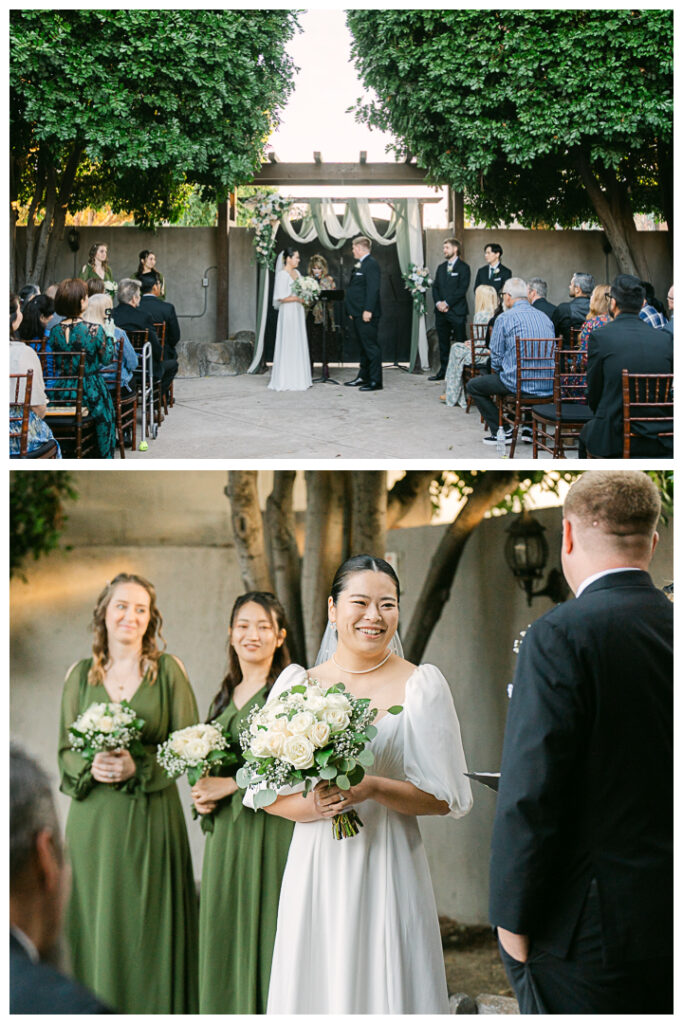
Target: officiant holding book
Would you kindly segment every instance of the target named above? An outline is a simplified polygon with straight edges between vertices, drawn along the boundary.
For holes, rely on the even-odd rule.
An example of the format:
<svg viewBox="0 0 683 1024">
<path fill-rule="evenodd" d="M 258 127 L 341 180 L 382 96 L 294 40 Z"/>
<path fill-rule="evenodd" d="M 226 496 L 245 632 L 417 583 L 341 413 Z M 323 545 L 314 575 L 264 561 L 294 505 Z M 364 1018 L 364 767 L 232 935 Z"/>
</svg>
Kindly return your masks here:
<svg viewBox="0 0 683 1024">
<path fill-rule="evenodd" d="M 352 323 L 353 333 L 360 349 L 360 362 L 358 375 L 354 380 L 345 382 L 345 386 L 359 387 L 360 391 L 382 391 L 382 365 L 381 350 L 378 340 L 378 326 L 381 313 L 380 294 L 380 286 L 381 276 L 378 262 L 370 255 L 371 244 L 369 239 L 363 236 L 359 236 L 353 240 L 352 247 L 353 256 L 355 260 L 345 298 L 345 311 Z"/>
</svg>

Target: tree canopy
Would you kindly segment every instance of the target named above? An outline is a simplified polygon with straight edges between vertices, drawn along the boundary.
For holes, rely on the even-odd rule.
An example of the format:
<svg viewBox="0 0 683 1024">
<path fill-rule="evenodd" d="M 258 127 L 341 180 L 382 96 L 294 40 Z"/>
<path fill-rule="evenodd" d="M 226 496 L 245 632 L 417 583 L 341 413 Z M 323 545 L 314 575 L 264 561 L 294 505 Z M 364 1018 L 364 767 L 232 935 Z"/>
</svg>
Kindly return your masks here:
<svg viewBox="0 0 683 1024">
<path fill-rule="evenodd" d="M 633 221 L 634 213 L 658 213 L 673 230 L 673 14 L 672 10 L 583 10 L 431 9 L 425 10 L 354 10 L 347 12 L 356 67 L 365 85 L 375 91 L 377 99 L 356 103 L 357 119 L 395 135 L 399 155 L 413 154 L 435 183 L 444 183 L 464 193 L 467 211 L 488 225 L 515 220 L 526 227 L 575 227 L 586 220 L 600 220 L 622 271 L 647 276 L 647 263 Z"/>
<path fill-rule="evenodd" d="M 14 226 L 19 205 L 28 206 L 27 249 L 21 280 L 40 282 L 45 273 L 49 240 L 61 233 L 66 213 L 108 202 L 114 210 L 132 210 L 140 227 L 179 216 L 194 184 L 200 186 L 203 199 L 222 199 L 237 185 L 251 180 L 260 165 L 263 149 L 292 88 L 295 68 L 285 49 L 298 26 L 296 12 L 289 10 L 22 10 L 11 11 L 11 205 Z"/>
</svg>

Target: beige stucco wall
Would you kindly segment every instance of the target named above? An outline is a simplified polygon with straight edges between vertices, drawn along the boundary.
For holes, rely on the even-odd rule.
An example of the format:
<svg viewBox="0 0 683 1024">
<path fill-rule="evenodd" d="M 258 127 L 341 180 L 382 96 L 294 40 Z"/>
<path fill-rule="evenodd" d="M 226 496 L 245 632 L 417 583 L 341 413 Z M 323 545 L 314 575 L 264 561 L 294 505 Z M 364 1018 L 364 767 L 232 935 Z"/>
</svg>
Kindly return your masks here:
<svg viewBox="0 0 683 1024">
<path fill-rule="evenodd" d="M 73 549 L 54 554 L 27 568 L 28 583 L 15 579 L 11 585 L 11 733 L 47 766 L 56 785 L 56 732 L 62 682 L 68 665 L 89 653 L 88 625 L 95 598 L 103 583 L 119 571 L 137 571 L 156 584 L 169 649 L 184 660 L 203 716 L 224 670 L 226 622 L 233 601 L 243 589 L 231 532 L 228 503 L 223 493 L 227 474 L 217 471 L 126 472 L 82 471 L 76 474 L 80 500 L 72 507 L 65 539 Z M 499 764 L 507 702 L 505 688 L 515 670 L 512 644 L 519 630 L 551 606 L 541 598 L 529 610 L 504 561 L 503 548 L 508 518 L 486 520 L 468 542 L 449 600 L 427 646 L 424 660 L 438 665 L 450 683 L 459 715 L 468 763 L 475 770 L 496 770 Z M 465 819 L 423 819 L 422 826 L 440 912 L 469 923 L 486 922 L 488 849 L 496 797 L 489 791 L 476 786 L 474 808 Z M 389 532 L 387 546 L 395 555 L 403 586 L 401 621 L 409 622 L 426 569 L 445 528 L 426 526 Z M 672 573 L 672 528 L 666 528 L 655 557 L 653 575 L 658 586 L 670 581 Z M 545 509 L 535 514 L 548 529 L 552 565 L 558 565 L 560 509 Z M 196 875 L 200 877 L 203 837 L 187 815 Z M 181 782 L 181 797 L 187 813 L 190 802 L 186 784 Z M 69 799 L 59 795 L 60 813 L 66 815 Z"/>
</svg>

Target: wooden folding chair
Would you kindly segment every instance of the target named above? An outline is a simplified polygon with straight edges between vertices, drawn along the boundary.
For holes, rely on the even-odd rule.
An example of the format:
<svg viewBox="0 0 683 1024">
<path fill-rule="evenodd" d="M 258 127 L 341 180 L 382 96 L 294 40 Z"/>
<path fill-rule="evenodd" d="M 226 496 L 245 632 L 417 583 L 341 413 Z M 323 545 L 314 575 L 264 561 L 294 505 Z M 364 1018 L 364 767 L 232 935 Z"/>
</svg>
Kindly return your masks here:
<svg viewBox="0 0 683 1024">
<path fill-rule="evenodd" d="M 517 336 L 515 340 L 516 366 L 516 389 L 514 394 L 497 396 L 499 411 L 499 424 L 512 427 L 512 436 L 509 457 L 514 458 L 518 433 L 524 412 L 531 409 L 535 405 L 548 404 L 549 398 L 553 394 L 555 362 L 554 355 L 558 338 L 525 338 Z M 545 394 L 530 393 L 528 389 L 532 383 L 536 389 L 540 385 Z"/>
<path fill-rule="evenodd" d="M 131 450 L 136 450 L 137 406 L 137 389 L 133 388 L 130 392 L 124 391 L 122 383 L 123 346 L 123 338 L 115 341 L 116 348 L 115 375 L 114 388 L 108 387 L 114 405 L 116 422 L 117 441 L 121 458 L 125 460 L 125 451 L 124 432 L 130 428 L 131 434 Z"/>
<path fill-rule="evenodd" d="M 623 459 L 631 459 L 631 444 L 633 440 L 652 439 L 669 437 L 673 439 L 673 374 L 636 374 L 624 369 L 622 373 L 623 419 Z M 634 429 L 637 424 L 648 428 L 644 430 Z"/>
<path fill-rule="evenodd" d="M 552 404 L 535 405 L 532 410 L 533 438 L 532 458 L 537 458 L 539 450 L 550 453 L 553 458 L 564 458 L 570 445 L 578 449 L 578 437 L 585 423 L 594 415 L 587 404 L 586 361 L 586 352 L 580 349 L 565 349 L 555 347 L 555 367 Z"/>
<path fill-rule="evenodd" d="M 49 399 L 48 412 L 45 419 L 59 443 L 64 457 L 86 458 L 99 456 L 94 420 L 83 402 L 83 392 L 85 361 L 85 351 L 68 351 L 64 352 L 41 352 L 39 356 L 42 366 L 46 393 Z"/>
<path fill-rule="evenodd" d="M 479 324 L 469 323 L 468 328 L 468 338 L 466 342 L 470 349 L 470 364 L 463 365 L 462 376 L 463 388 L 467 389 L 466 384 L 472 379 L 482 373 L 484 369 L 483 365 L 488 357 L 489 351 L 486 346 L 487 324 Z M 472 402 L 471 396 L 467 394 L 466 413 L 469 413 Z"/>
<path fill-rule="evenodd" d="M 166 327 L 166 321 L 159 323 L 154 323 L 154 327 L 161 345 L 162 359 L 164 358 L 165 349 Z M 174 401 L 173 380 L 169 389 L 168 396 L 164 395 L 162 397 L 165 415 L 168 413 L 168 409 L 174 405 Z"/>
</svg>

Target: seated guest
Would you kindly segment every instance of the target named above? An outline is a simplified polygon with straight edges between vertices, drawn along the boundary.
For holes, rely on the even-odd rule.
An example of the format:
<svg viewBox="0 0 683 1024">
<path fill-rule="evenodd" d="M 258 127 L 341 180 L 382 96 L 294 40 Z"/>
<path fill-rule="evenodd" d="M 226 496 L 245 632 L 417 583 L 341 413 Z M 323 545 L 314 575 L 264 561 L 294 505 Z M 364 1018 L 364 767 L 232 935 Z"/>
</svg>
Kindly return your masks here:
<svg viewBox="0 0 683 1024">
<path fill-rule="evenodd" d="M 463 388 L 462 380 L 463 368 L 466 364 L 471 364 L 472 353 L 470 344 L 466 342 L 454 342 L 450 349 L 449 358 L 445 377 L 446 387 L 446 393 L 440 397 L 448 406 L 460 405 L 465 407 L 467 403 Z M 480 285 L 475 291 L 475 311 L 472 323 L 476 325 L 488 325 L 494 315 L 498 302 L 498 296 L 494 287 L 487 285 Z M 477 365 L 485 366 L 488 362 L 488 352 L 481 351 L 481 359 L 477 359 Z"/>
<path fill-rule="evenodd" d="M 547 315 L 551 319 L 556 307 L 547 300 L 548 287 L 547 282 L 539 278 L 532 278 L 528 283 L 528 291 L 527 293 L 529 301 L 534 308 L 538 309 Z"/>
<path fill-rule="evenodd" d="M 33 297 L 25 306 L 22 311 L 22 319 L 19 329 L 19 338 L 39 352 L 48 332 L 48 324 L 54 313 L 54 301 L 45 294 L 40 294 Z M 44 350 L 49 351 L 49 347 Z"/>
<path fill-rule="evenodd" d="M 610 321 L 609 308 L 610 299 L 609 298 L 610 286 L 605 284 L 595 286 L 591 294 L 588 315 L 580 331 L 578 347 L 585 352 L 587 349 L 589 337 L 596 328 L 606 325 Z"/>
<path fill-rule="evenodd" d="M 141 280 L 143 274 L 153 273 L 158 279 L 160 287 L 159 296 L 161 299 L 165 299 L 165 283 L 163 275 L 156 267 L 156 256 L 154 252 L 149 250 L 142 250 L 139 254 L 139 262 L 137 270 L 131 277 Z"/>
<path fill-rule="evenodd" d="M 35 454 L 47 444 L 56 443 L 51 430 L 44 421 L 47 411 L 48 400 L 45 389 L 41 363 L 35 351 L 27 344 L 17 338 L 17 333 L 22 323 L 22 316 L 19 297 L 10 293 L 10 374 L 26 374 L 29 369 L 33 371 L 31 392 L 27 452 Z M 24 381 L 19 382 L 18 388 L 16 379 L 10 378 L 10 417 L 19 417 L 22 411 L 19 405 L 13 404 L 25 402 L 26 387 Z M 21 443 L 19 437 L 10 437 L 10 457 L 19 457 Z M 57 444 L 57 458 L 61 458 L 61 451 Z M 12 429 L 18 429 L 16 422 Z"/>
<path fill-rule="evenodd" d="M 670 314 L 669 319 L 663 328 L 663 330 L 669 333 L 673 336 L 674 330 L 674 287 L 672 283 L 667 296 L 668 306 Z"/>
<path fill-rule="evenodd" d="M 587 401 L 594 414 L 593 419 L 583 427 L 580 438 L 579 455 L 585 457 L 586 451 L 594 457 L 621 458 L 623 450 L 623 420 L 622 369 L 635 373 L 669 374 L 673 372 L 673 339 L 667 332 L 657 331 L 638 317 L 645 296 L 640 280 L 631 275 L 618 275 L 610 287 L 610 309 L 611 322 L 593 331 L 588 340 L 587 381 Z M 656 436 L 658 424 L 636 424 L 634 428 L 642 437 L 630 443 L 633 457 L 671 457 L 673 453 L 672 438 L 660 438 Z"/>
<path fill-rule="evenodd" d="M 485 245 L 484 254 L 486 265 L 478 269 L 474 284 L 474 289 L 484 284 L 491 285 L 500 293 L 503 283 L 511 278 L 512 274 L 511 270 L 503 265 L 501 261 L 503 250 L 499 244 L 495 243 Z"/>
<path fill-rule="evenodd" d="M 140 282 L 134 279 L 124 277 L 117 287 L 118 304 L 112 313 L 114 324 L 127 332 L 148 330 L 147 336 L 152 348 L 153 369 L 154 379 L 160 381 L 162 393 L 167 394 L 178 367 L 176 359 L 162 359 L 162 350 L 154 326 L 154 321 L 150 313 L 141 307 Z"/>
<path fill-rule="evenodd" d="M 589 315 L 590 300 L 595 284 L 593 275 L 585 273 L 575 273 L 571 279 L 569 287 L 570 302 L 560 303 L 556 308 L 551 318 L 553 322 L 556 336 L 562 336 L 566 347 L 570 347 L 570 329 L 581 327 Z"/>
<path fill-rule="evenodd" d="M 657 308 L 662 303 L 653 304 L 657 301 L 655 298 L 653 286 L 648 282 L 641 280 L 640 283 L 644 290 L 645 295 L 639 317 L 655 329 L 661 329 L 667 324 L 667 319 L 662 309 Z"/>
<path fill-rule="evenodd" d="M 166 323 L 165 345 L 164 354 L 170 359 L 177 359 L 176 346 L 180 339 L 180 332 L 176 313 L 174 305 L 163 301 L 160 297 L 160 287 L 158 274 L 152 273 L 147 273 L 140 276 L 140 284 L 141 296 L 140 309 L 151 314 L 154 323 Z"/>
<path fill-rule="evenodd" d="M 498 407 L 491 396 L 514 394 L 517 386 L 516 367 L 516 337 L 527 338 L 552 338 L 554 334 L 552 322 L 544 313 L 532 307 L 528 300 L 526 283 L 521 278 L 509 278 L 501 290 L 505 310 L 496 320 L 491 336 L 491 373 L 477 376 L 468 382 L 466 391 L 471 396 L 489 428 L 490 434 L 484 438 L 484 444 L 495 445 L 498 426 Z M 541 380 L 537 383 L 531 380 L 526 395 L 545 396 L 552 394 L 552 382 Z M 523 428 L 522 440 L 530 440 L 530 434 Z M 512 431 L 507 430 L 506 442 L 510 444 Z"/>
<path fill-rule="evenodd" d="M 439 341 L 440 366 L 436 374 L 427 378 L 431 381 L 444 380 L 451 350 L 451 335 L 454 335 L 455 342 L 463 344 L 466 339 L 466 321 L 468 313 L 467 295 L 470 281 L 470 268 L 460 257 L 460 243 L 454 238 L 447 238 L 443 244 L 444 261 L 437 268 L 432 287 L 435 315 L 435 325 Z"/>
<path fill-rule="evenodd" d="M 97 277 L 93 277 L 88 279 L 86 283 L 88 298 L 94 295 L 105 294 L 106 289 L 105 288 L 104 282 Z M 113 303 L 114 299 L 112 295 L 110 298 L 110 307 Z"/>
<path fill-rule="evenodd" d="M 645 290 L 645 297 L 647 304 L 653 307 L 658 312 L 662 314 L 666 317 L 666 309 L 664 304 L 656 297 L 653 285 L 648 281 L 640 281 Z"/>
<path fill-rule="evenodd" d="M 27 304 L 31 299 L 40 294 L 40 288 L 35 284 L 27 284 L 20 289 L 19 296 L 22 314 Z"/>
<path fill-rule="evenodd" d="M 70 1014 L 108 1013 L 112 1012 L 92 994 L 51 965 L 57 955 L 63 912 L 69 890 L 69 872 L 48 777 L 37 763 L 13 743 L 10 748 L 10 1008 L 10 1014 Z"/>
<path fill-rule="evenodd" d="M 106 334 L 114 337 L 115 341 L 123 343 L 121 378 L 122 392 L 131 392 L 130 383 L 138 364 L 138 357 L 124 330 L 116 326 L 110 316 L 111 308 L 111 298 L 105 294 L 95 294 L 88 299 L 88 303 L 82 318 L 88 323 L 100 325 Z M 100 369 L 110 390 L 114 388 L 116 383 L 116 362 Z"/>
<path fill-rule="evenodd" d="M 54 304 L 53 306 L 53 312 L 46 325 L 46 335 L 48 335 L 53 326 L 60 322 L 63 318 L 54 311 Z M 51 283 L 45 290 L 43 294 L 52 300 L 53 305 L 58 285 L 55 283 Z"/>
</svg>

